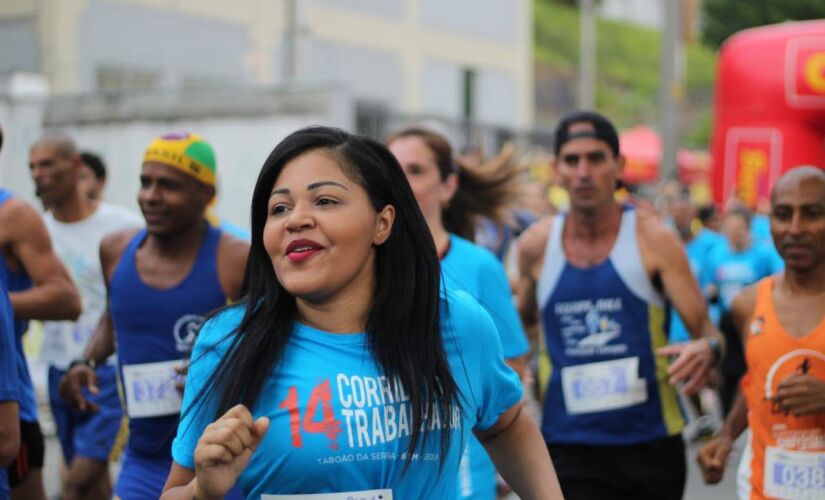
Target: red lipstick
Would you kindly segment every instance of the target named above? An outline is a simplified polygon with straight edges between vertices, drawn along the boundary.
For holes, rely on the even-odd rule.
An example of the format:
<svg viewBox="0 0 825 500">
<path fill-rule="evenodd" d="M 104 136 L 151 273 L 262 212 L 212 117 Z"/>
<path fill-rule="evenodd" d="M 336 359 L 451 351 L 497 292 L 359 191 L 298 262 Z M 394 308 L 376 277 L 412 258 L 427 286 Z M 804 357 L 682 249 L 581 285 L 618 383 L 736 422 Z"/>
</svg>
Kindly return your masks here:
<svg viewBox="0 0 825 500">
<path fill-rule="evenodd" d="M 286 255 L 292 262 L 299 263 L 309 258 L 324 248 L 323 246 L 318 243 L 311 240 L 301 238 L 303 239 L 294 240 L 287 246 Z"/>
</svg>

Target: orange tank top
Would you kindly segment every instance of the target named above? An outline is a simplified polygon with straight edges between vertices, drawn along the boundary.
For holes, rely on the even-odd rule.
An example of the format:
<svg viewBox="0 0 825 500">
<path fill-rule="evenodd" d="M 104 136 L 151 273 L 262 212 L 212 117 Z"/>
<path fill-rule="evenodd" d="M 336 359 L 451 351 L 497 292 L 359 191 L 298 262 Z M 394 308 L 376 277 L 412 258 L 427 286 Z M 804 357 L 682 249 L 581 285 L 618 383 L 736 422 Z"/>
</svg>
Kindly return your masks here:
<svg viewBox="0 0 825 500">
<path fill-rule="evenodd" d="M 771 401 L 780 382 L 792 374 L 806 374 L 825 381 L 825 319 L 812 332 L 801 338 L 795 338 L 788 334 L 779 323 L 773 304 L 772 293 L 775 281 L 773 277 L 767 277 L 758 283 L 756 306 L 750 323 L 745 354 L 749 371 L 741 383 L 747 402 L 751 432 L 751 498 L 825 499 L 825 415 L 797 417 L 791 414 L 787 415 Z"/>
</svg>

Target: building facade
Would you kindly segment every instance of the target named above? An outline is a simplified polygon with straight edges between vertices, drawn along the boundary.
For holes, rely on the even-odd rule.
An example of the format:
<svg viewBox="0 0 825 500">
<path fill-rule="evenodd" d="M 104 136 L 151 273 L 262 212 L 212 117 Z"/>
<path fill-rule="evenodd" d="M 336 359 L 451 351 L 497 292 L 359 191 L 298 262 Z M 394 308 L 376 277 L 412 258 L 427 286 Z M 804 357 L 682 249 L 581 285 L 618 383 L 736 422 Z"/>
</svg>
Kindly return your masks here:
<svg viewBox="0 0 825 500">
<path fill-rule="evenodd" d="M 221 86 L 241 87 L 325 81 L 344 85 L 357 100 L 360 113 L 381 112 L 463 119 L 509 128 L 528 129 L 533 121 L 532 31 L 531 0 L 4 0 L 0 5 L 0 74 L 23 71 L 44 74 L 53 95 L 165 90 Z"/>
</svg>

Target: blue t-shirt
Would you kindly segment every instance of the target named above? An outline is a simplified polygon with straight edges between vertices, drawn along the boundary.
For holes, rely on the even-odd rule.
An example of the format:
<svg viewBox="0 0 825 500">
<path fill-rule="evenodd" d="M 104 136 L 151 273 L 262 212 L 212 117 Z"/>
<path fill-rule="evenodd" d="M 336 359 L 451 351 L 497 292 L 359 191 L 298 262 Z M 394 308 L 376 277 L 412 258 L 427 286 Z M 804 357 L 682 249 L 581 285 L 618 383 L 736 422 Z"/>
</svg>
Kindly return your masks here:
<svg viewBox="0 0 825 500">
<path fill-rule="evenodd" d="M 19 377 L 17 353 L 15 346 L 16 337 L 14 329 L 13 314 L 4 281 L 0 280 L 0 402 L 14 401 L 19 404 L 23 395 L 23 388 Z M 0 473 L 0 498 L 9 498 L 9 486 L 5 468 L 1 468 Z"/>
<path fill-rule="evenodd" d="M 519 357 L 528 353 L 529 347 L 519 316 L 514 304 L 512 291 L 502 265 L 491 252 L 467 240 L 451 234 L 449 250 L 441 262 L 444 285 L 449 290 L 463 290 L 475 298 L 487 311 L 492 317 L 498 331 L 505 358 Z"/>
<path fill-rule="evenodd" d="M 717 245 L 724 244 L 726 241 L 723 236 L 713 231 L 706 229 L 702 229 L 692 240 L 685 245 L 685 249 L 691 270 L 699 285 L 700 289 L 704 292 L 708 282 L 708 278 L 707 273 L 703 272 L 706 266 L 710 253 Z M 670 332 L 670 343 L 676 343 L 690 340 L 690 336 L 680 316 L 676 310 L 672 307 L 671 311 Z M 715 315 L 709 306 L 709 311 L 712 317 Z"/>
<path fill-rule="evenodd" d="M 455 235 L 450 234 L 450 249 L 442 260 L 442 274 L 446 288 L 466 291 L 476 299 L 490 314 L 496 324 L 505 358 L 513 358 L 526 354 L 530 349 L 519 317 L 513 302 L 511 289 L 501 262 L 487 249 Z M 495 500 L 495 467 L 482 446 L 476 439 L 472 438 L 462 460 L 458 478 L 459 498 L 471 498 L 477 500 Z"/>
<path fill-rule="evenodd" d="M 743 288 L 763 278 L 781 270 L 768 248 L 763 244 L 754 244 L 744 251 L 736 252 L 727 241 L 725 244 L 716 246 L 708 256 L 707 273 L 707 280 L 718 288 L 720 309 L 724 312 L 730 310 L 733 298 Z"/>
<path fill-rule="evenodd" d="M 751 219 L 750 230 L 750 234 L 756 243 L 763 243 L 765 242 L 772 243 L 772 239 L 770 231 L 770 219 L 768 216 L 760 214 L 754 214 Z"/>
<path fill-rule="evenodd" d="M 404 472 L 411 420 L 408 397 L 399 385 L 393 389 L 370 353 L 365 333 L 332 334 L 297 323 L 280 362 L 274 366 L 252 411 L 254 418 L 269 416 L 270 428 L 238 481 L 248 498 L 258 498 L 263 494 L 326 493 L 392 489 L 395 498 L 453 498 L 457 492 L 455 480 L 460 455 L 472 429 L 488 429 L 522 397 L 518 376 L 504 364 L 497 332 L 488 314 L 464 292 L 448 292 L 442 303 L 442 332 L 445 354 L 459 390 L 462 408 L 443 418 L 435 414 L 423 436 L 430 436 L 413 457 L 409 469 Z M 226 335 L 238 326 L 244 312 L 243 305 L 225 310 L 205 324 L 195 344 L 183 404 L 182 417 L 172 449 L 174 460 L 186 468 L 194 469 L 194 451 L 205 427 L 215 419 L 215 399 L 193 406 L 193 400 L 214 371 L 231 339 Z M 448 429 L 453 433 L 443 472 L 439 475 L 440 435 L 430 429 Z"/>
<path fill-rule="evenodd" d="M 780 270 L 784 269 L 784 263 L 774 244 L 770 230 L 770 216 L 759 214 L 754 214 L 751 221 L 750 234 L 755 245 L 763 246 L 765 250 L 770 256 L 772 260 L 774 269 Z"/>
<path fill-rule="evenodd" d="M 247 242 L 251 241 L 251 235 L 250 231 L 229 221 L 226 219 L 220 219 L 220 229 L 224 232 L 228 233 L 237 238 Z"/>
</svg>

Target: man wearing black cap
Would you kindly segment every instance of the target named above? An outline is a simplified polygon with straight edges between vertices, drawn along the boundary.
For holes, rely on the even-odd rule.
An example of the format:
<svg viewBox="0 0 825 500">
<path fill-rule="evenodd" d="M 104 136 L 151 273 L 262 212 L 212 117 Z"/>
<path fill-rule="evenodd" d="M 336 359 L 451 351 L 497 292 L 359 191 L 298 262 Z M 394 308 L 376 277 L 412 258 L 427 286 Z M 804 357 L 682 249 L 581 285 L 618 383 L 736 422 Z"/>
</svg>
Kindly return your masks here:
<svg viewBox="0 0 825 500">
<path fill-rule="evenodd" d="M 519 244 L 519 308 L 527 328 L 542 326 L 539 380 L 544 391 L 542 428 L 566 498 L 645 498 L 682 499 L 686 472 L 684 446 L 680 433 L 684 425 L 674 384 L 683 384 L 683 392 L 694 393 L 704 385 L 709 368 L 720 355 L 720 337 L 708 319 L 705 304 L 679 240 L 655 215 L 643 213 L 615 201 L 614 192 L 624 164 L 615 127 L 604 117 L 594 112 L 576 111 L 563 117 L 556 131 L 554 169 L 570 197 L 570 211 L 536 223 L 521 236 Z M 695 341 L 667 347 L 668 304 L 673 303 Z"/>
</svg>

